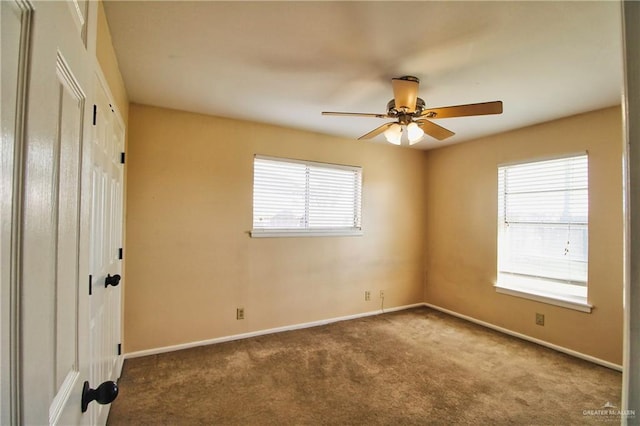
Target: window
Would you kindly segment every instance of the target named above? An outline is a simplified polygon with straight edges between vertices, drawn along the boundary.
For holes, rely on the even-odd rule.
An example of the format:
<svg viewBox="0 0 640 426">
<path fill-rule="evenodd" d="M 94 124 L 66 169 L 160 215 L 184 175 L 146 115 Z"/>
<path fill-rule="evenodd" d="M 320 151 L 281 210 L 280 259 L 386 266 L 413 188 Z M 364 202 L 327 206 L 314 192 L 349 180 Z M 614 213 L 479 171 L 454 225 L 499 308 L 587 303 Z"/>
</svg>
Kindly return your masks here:
<svg viewBox="0 0 640 426">
<path fill-rule="evenodd" d="M 590 312 L 591 307 L 587 301 L 588 243 L 588 155 L 577 156 L 498 167 L 498 282 L 495 288 L 500 292 Z"/>
<path fill-rule="evenodd" d="M 254 159 L 253 217 L 253 229 L 251 233 L 253 237 L 270 236 L 361 235 L 361 168 L 357 167 L 257 156 Z"/>
</svg>

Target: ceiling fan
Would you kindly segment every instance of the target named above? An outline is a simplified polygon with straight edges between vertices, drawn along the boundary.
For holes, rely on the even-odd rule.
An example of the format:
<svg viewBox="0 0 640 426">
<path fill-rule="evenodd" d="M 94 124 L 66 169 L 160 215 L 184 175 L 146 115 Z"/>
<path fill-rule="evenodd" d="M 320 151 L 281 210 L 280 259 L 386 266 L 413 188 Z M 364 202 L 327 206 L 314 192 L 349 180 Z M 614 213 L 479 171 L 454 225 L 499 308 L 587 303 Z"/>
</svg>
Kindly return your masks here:
<svg viewBox="0 0 640 426">
<path fill-rule="evenodd" d="M 400 145 L 404 126 L 411 146 L 421 140 L 425 133 L 439 140 L 443 140 L 456 134 L 426 119 L 434 119 L 495 114 L 503 113 L 502 101 L 498 101 L 434 108 L 427 108 L 423 99 L 417 97 L 419 79 L 410 75 L 392 79 L 394 98 L 387 103 L 387 112 L 383 114 L 371 113 L 329 112 L 322 112 L 322 115 L 349 116 L 384 118 L 392 118 L 396 121 L 383 124 L 375 129 L 359 137 L 358 139 L 370 139 L 383 132 L 387 141 L 393 144 Z"/>
</svg>

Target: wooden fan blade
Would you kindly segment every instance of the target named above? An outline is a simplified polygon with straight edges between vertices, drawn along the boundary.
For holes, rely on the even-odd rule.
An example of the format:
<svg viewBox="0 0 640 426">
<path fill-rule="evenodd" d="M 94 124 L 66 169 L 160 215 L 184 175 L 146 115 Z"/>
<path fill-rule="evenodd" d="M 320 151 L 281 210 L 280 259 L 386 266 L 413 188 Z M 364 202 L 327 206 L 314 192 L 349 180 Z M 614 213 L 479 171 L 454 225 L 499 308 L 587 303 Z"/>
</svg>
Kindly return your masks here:
<svg viewBox="0 0 640 426">
<path fill-rule="evenodd" d="M 499 114 L 503 113 L 503 106 L 502 101 L 494 101 L 492 102 L 488 102 L 453 106 L 425 109 L 420 115 L 435 119 L 482 115 Z"/>
<path fill-rule="evenodd" d="M 359 137 L 358 140 L 365 139 L 370 139 L 382 133 L 390 127 L 395 124 L 397 123 L 394 122 L 389 122 L 391 123 L 386 123 L 367 133 Z"/>
<path fill-rule="evenodd" d="M 390 118 L 387 114 L 367 113 L 362 113 L 342 112 L 322 112 L 322 115 L 343 116 L 355 116 L 364 117 L 385 118 Z"/>
<path fill-rule="evenodd" d="M 399 111 L 404 110 L 407 112 L 411 113 L 415 112 L 419 82 L 418 78 L 412 77 L 392 78 L 392 86 L 394 95 L 395 109 Z"/>
<path fill-rule="evenodd" d="M 432 122 L 427 120 L 422 119 L 420 120 L 415 120 L 415 121 L 425 133 L 434 138 L 438 140 L 443 140 L 456 134 L 455 133 Z"/>
</svg>

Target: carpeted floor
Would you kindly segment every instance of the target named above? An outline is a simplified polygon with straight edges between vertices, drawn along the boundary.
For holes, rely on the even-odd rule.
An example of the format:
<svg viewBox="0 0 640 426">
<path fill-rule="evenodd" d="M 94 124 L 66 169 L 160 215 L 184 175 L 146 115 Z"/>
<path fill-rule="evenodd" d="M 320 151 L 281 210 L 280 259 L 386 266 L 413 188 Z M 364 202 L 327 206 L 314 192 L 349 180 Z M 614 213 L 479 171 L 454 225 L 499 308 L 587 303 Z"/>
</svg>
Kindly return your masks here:
<svg viewBox="0 0 640 426">
<path fill-rule="evenodd" d="M 521 424 L 554 425 L 619 422 L 621 418 L 599 413 L 607 403 L 620 407 L 622 374 L 482 327 L 427 308 L 418 308 L 317 327 L 127 360 L 119 383 L 120 394 L 111 407 L 108 425 L 388 425 L 465 424 L 482 425 Z"/>
</svg>

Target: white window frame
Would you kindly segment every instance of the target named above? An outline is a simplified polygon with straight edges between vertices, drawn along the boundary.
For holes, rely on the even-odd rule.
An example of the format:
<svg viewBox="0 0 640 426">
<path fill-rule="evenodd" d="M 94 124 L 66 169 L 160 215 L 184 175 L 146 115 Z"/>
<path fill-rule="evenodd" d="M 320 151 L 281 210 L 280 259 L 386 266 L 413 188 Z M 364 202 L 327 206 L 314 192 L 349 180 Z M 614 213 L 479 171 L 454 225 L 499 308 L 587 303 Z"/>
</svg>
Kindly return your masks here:
<svg viewBox="0 0 640 426">
<path fill-rule="evenodd" d="M 499 193 L 502 185 L 498 181 L 498 202 L 499 206 L 498 217 L 498 252 L 497 281 L 494 286 L 498 293 L 524 298 L 589 313 L 593 306 L 588 303 L 588 282 L 583 287 L 545 277 L 534 276 L 530 274 L 521 275 L 500 271 L 501 244 L 506 244 L 501 240 L 503 229 L 507 224 L 504 213 L 500 211 L 500 206 L 504 199 L 504 194 Z M 503 164 L 498 166 L 498 179 L 500 179 L 500 170 L 519 165 L 526 165 L 545 161 L 566 159 L 587 156 L 587 171 L 588 169 L 588 155 L 585 151 L 560 157 L 547 158 L 515 163 Z M 588 219 L 587 221 L 587 233 L 588 231 Z M 587 185 L 587 195 L 589 190 Z"/>
<path fill-rule="evenodd" d="M 252 213 L 252 229 L 250 233 L 251 238 L 274 237 L 322 237 L 345 236 L 359 236 L 363 235 L 361 223 L 362 187 L 362 168 L 357 166 L 353 166 L 285 158 L 267 156 L 255 154 L 254 159 L 254 175 Z M 310 197 L 309 186 L 305 187 L 305 213 L 304 222 L 307 227 L 275 228 L 269 227 L 261 228 L 256 226 L 256 202 L 255 198 L 256 190 L 256 175 L 255 168 L 256 160 L 265 160 L 273 162 L 280 162 L 286 164 L 296 164 L 303 165 L 308 172 L 310 168 L 322 168 L 332 170 L 344 170 L 356 173 L 356 179 L 355 186 L 356 194 L 354 200 L 354 225 L 347 227 L 312 227 L 308 225 L 310 212 L 309 201 Z"/>
</svg>

